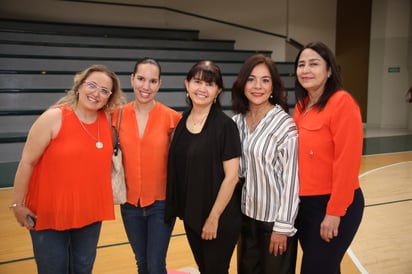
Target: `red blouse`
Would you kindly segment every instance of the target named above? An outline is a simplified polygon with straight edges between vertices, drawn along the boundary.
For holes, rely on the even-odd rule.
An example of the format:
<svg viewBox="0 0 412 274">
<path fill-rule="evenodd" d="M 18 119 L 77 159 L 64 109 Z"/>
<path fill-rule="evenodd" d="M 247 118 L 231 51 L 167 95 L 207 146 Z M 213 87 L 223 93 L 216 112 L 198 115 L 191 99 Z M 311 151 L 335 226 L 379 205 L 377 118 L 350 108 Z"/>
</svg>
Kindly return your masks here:
<svg viewBox="0 0 412 274">
<path fill-rule="evenodd" d="M 82 127 L 76 115 L 72 109 L 61 107 L 62 113 L 62 122 L 60 130 L 56 137 L 52 140 L 35 167 L 29 183 L 28 190 L 25 201 L 26 205 L 37 215 L 35 230 L 53 229 L 58 230 L 65 230 L 75 228 L 80 228 L 98 221 L 114 219 L 114 210 L 111 186 L 111 166 L 112 146 L 110 125 L 104 112 L 100 112 L 96 121 L 92 124 L 84 124 L 88 132 L 97 134 L 99 124 L 100 138 L 104 145 L 102 149 L 96 149 L 96 141 Z"/>
<path fill-rule="evenodd" d="M 307 112 L 300 113 L 296 105 L 293 115 L 293 117 L 297 125 L 299 134 L 299 147 L 298 151 L 299 159 L 300 196 L 307 196 L 331 194 L 327 208 L 327 214 L 338 216 L 344 216 L 346 212 L 346 208 L 352 203 L 355 189 L 359 188 L 359 175 L 362 152 L 363 134 L 361 116 L 359 107 L 350 94 L 342 90 L 337 92 L 331 97 L 323 110 L 312 109 Z"/>
</svg>

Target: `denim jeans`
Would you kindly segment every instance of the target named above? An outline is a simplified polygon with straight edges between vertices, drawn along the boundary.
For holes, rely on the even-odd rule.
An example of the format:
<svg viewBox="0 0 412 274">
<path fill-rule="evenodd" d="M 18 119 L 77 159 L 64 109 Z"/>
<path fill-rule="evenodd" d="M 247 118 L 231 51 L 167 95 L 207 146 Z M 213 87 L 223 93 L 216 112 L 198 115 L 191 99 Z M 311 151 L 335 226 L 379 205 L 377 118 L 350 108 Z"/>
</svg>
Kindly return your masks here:
<svg viewBox="0 0 412 274">
<path fill-rule="evenodd" d="M 38 274 L 68 274 L 91 274 L 95 259 L 97 245 L 101 228 L 101 221 L 78 229 L 73 229 L 62 231 L 50 230 L 30 231 L 35 259 L 37 266 Z"/>
<path fill-rule="evenodd" d="M 126 233 L 134 253 L 139 274 L 166 274 L 166 255 L 170 240 L 171 233 L 174 226 L 174 219 L 171 225 L 166 224 L 164 220 L 165 208 L 165 201 L 157 201 L 153 204 L 146 207 L 135 206 L 127 203 L 121 206 L 121 214 Z"/>
</svg>

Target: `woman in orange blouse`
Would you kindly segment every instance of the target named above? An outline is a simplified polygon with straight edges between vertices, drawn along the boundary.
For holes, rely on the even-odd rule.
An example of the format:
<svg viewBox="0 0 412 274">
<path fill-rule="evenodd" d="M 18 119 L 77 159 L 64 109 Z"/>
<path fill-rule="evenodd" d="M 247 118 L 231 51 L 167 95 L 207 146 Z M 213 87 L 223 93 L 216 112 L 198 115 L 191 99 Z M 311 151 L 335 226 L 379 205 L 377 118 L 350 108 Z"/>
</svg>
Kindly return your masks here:
<svg viewBox="0 0 412 274">
<path fill-rule="evenodd" d="M 133 72 L 130 77 L 131 84 L 133 88 L 135 99 L 123 107 L 121 116 L 119 137 L 123 155 L 123 160 L 127 189 L 127 203 L 121 206 L 122 218 L 126 233 L 134 253 L 139 274 L 166 274 L 166 255 L 174 222 L 167 225 L 164 221 L 168 151 L 172 133 L 181 118 L 181 114 L 154 99 L 161 85 L 161 68 L 159 63 L 151 58 L 144 58 L 137 61 Z M 117 121 L 116 114 L 112 120 Z"/>
<path fill-rule="evenodd" d="M 298 156 L 300 185 L 300 206 L 296 223 L 298 230 L 298 236 L 303 252 L 301 273 L 314 274 L 331 274 L 340 273 L 340 264 L 345 252 L 353 239 L 362 219 L 364 200 L 358 178 L 362 153 L 363 134 L 361 117 L 359 107 L 351 95 L 343 90 L 338 68 L 333 54 L 323 43 L 316 42 L 306 45 L 299 53 L 295 61 L 296 77 L 296 85 L 295 89 L 297 101 L 293 115 L 298 128 L 299 136 L 298 140 L 299 148 Z"/>
<path fill-rule="evenodd" d="M 73 88 L 57 104 L 40 115 L 31 128 L 25 145 L 15 178 L 13 200 L 9 207 L 13 209 L 18 222 L 30 229 L 33 247 L 38 273 L 92 273 L 98 239 L 102 221 L 114 219 L 113 199 L 111 185 L 111 158 L 113 150 L 110 125 L 106 112 L 112 111 L 121 100 L 122 94 L 118 77 L 109 69 L 100 65 L 93 65 L 75 76 Z"/>
</svg>

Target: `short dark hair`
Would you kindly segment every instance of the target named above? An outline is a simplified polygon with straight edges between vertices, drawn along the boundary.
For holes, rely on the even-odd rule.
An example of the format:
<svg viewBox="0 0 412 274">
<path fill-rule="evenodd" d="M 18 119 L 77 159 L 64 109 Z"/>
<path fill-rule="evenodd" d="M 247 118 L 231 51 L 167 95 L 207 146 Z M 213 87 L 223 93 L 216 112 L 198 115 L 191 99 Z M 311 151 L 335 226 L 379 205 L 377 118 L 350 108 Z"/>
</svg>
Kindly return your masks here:
<svg viewBox="0 0 412 274">
<path fill-rule="evenodd" d="M 224 89 L 223 79 L 222 77 L 222 73 L 218 65 L 212 61 L 208 60 L 202 60 L 192 66 L 192 67 L 187 74 L 186 79 L 188 82 L 193 78 L 197 78 L 208 83 L 215 83 L 218 87 L 218 88 L 222 90 L 217 96 L 214 105 L 221 107 L 221 104 L 219 98 L 222 93 Z M 186 100 L 189 105 L 193 105 L 191 100 L 190 97 L 186 97 Z"/>
</svg>

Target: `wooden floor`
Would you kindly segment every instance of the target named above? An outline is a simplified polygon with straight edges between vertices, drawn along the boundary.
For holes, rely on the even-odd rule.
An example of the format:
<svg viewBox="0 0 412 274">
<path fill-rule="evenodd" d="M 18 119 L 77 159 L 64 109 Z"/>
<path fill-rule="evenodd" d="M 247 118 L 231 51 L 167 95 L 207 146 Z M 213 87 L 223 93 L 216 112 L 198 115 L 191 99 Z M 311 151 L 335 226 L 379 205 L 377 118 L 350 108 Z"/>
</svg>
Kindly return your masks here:
<svg viewBox="0 0 412 274">
<path fill-rule="evenodd" d="M 342 264 L 342 273 L 403 274 L 412 273 L 412 202 L 412 152 L 402 152 L 367 156 L 363 157 L 361 173 L 361 185 L 364 192 L 366 203 L 365 213 L 359 231 Z M 0 274 L 36 273 L 29 233 L 17 224 L 11 211 L 6 207 L 10 201 L 12 188 L 4 189 L 0 190 Z M 116 211 L 117 220 L 105 222 L 102 229 L 94 271 L 98 274 L 118 274 L 136 273 L 133 255 L 126 238 L 120 218 L 118 205 Z M 167 259 L 167 265 L 169 269 L 177 269 L 187 267 L 196 267 L 186 240 L 181 222 L 178 221 L 173 232 Z M 236 261 L 233 257 L 230 273 L 236 273 Z M 299 261 L 297 267 L 299 271 Z"/>
</svg>

